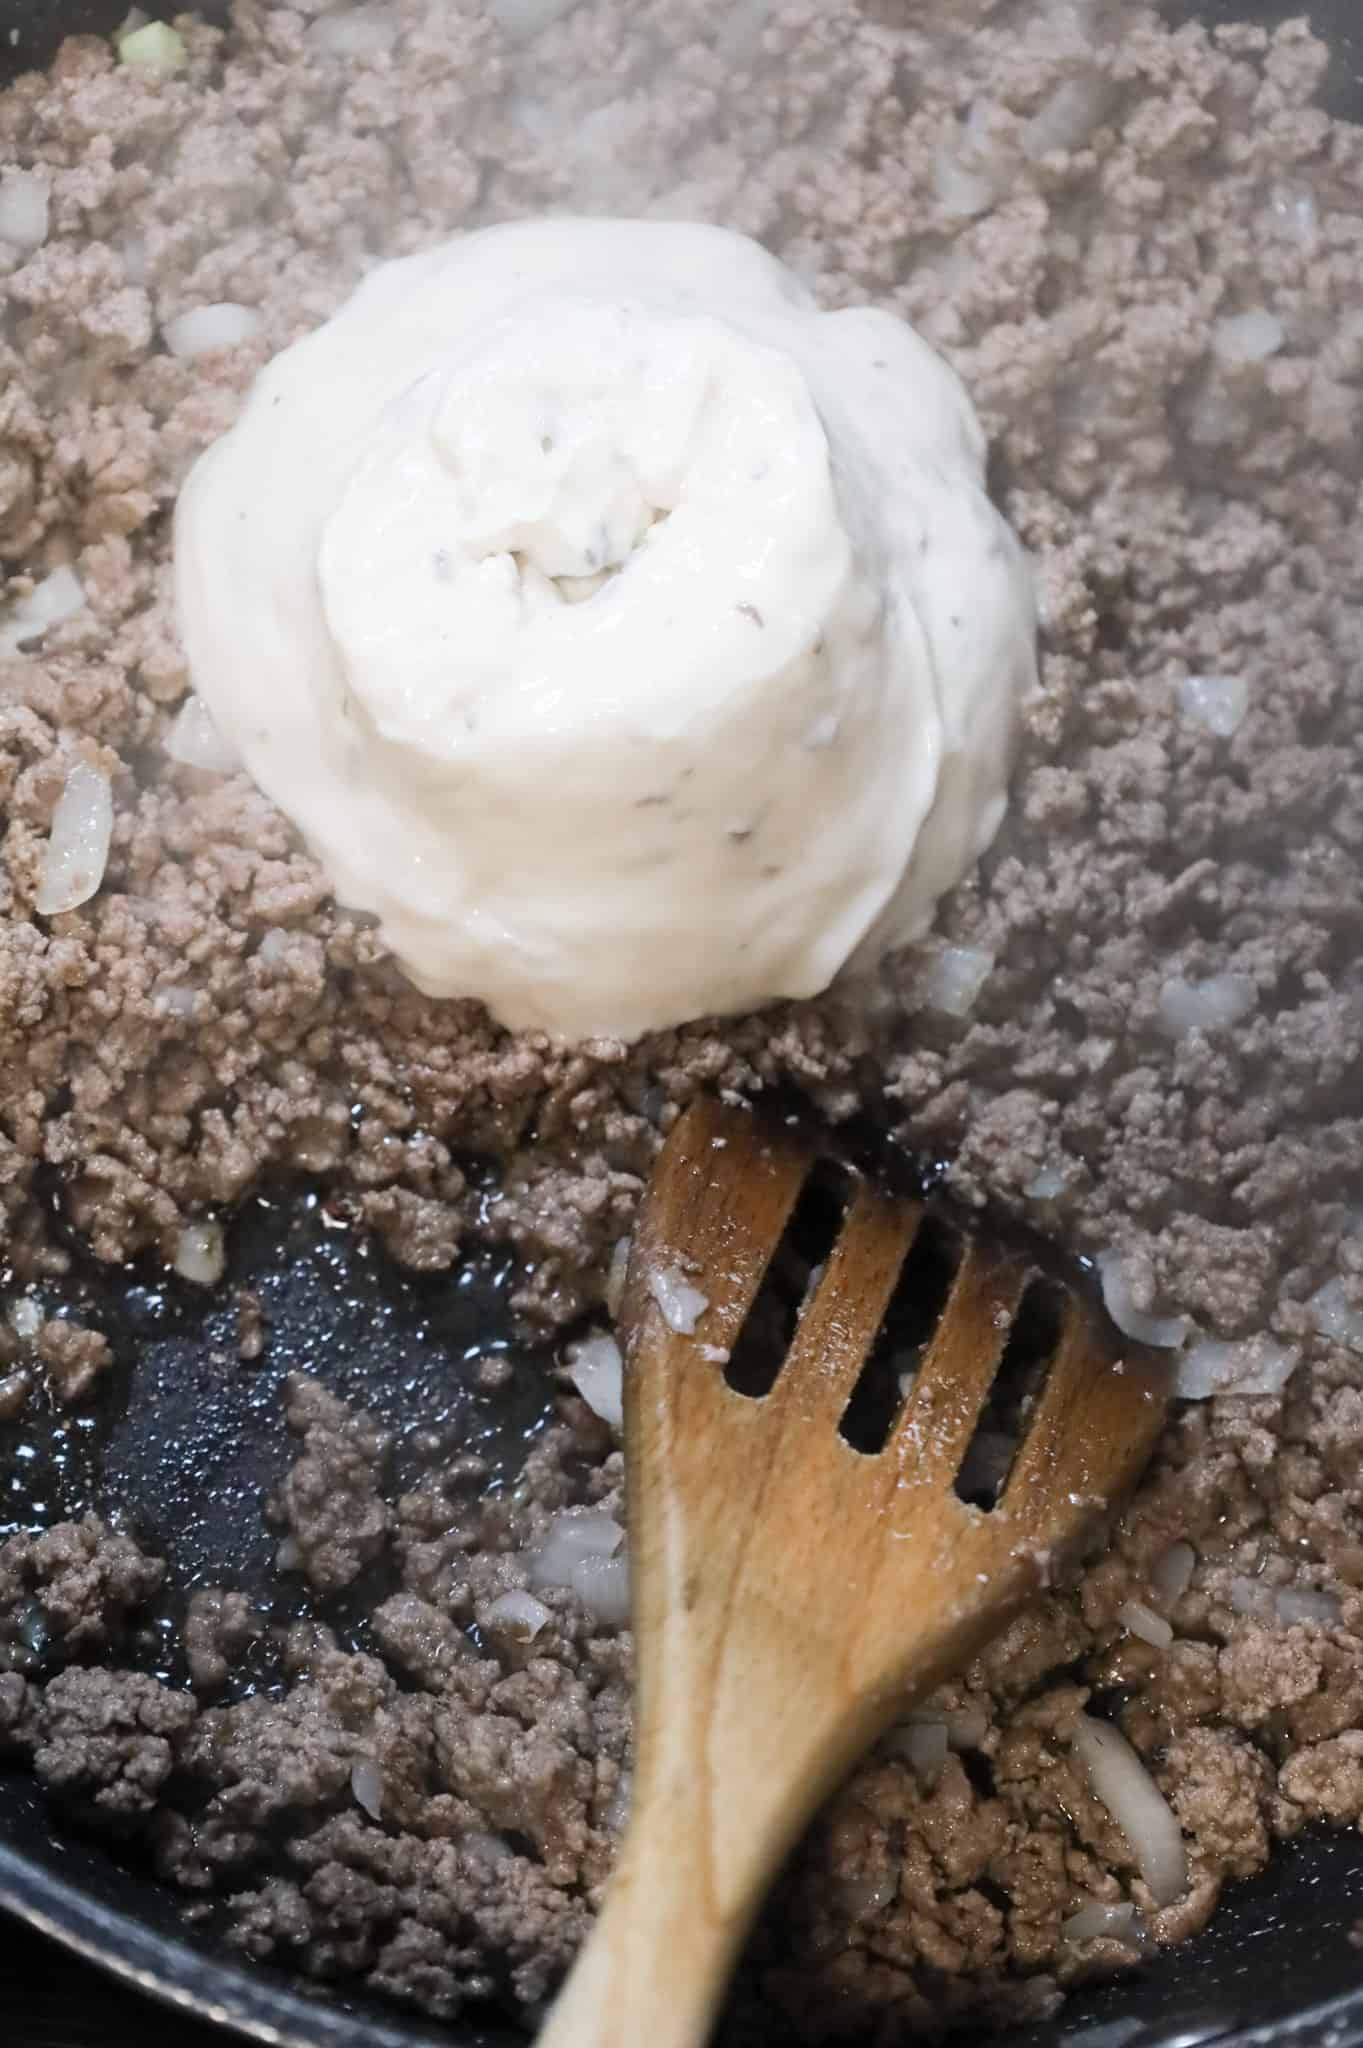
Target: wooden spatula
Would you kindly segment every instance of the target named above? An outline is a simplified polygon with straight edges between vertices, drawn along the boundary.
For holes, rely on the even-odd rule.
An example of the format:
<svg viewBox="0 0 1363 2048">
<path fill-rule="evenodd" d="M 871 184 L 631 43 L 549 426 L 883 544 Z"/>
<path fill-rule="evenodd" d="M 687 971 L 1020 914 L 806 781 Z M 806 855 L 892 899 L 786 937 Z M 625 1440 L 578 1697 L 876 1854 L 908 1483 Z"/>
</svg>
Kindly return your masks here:
<svg viewBox="0 0 1363 2048">
<path fill-rule="evenodd" d="M 947 1298 L 882 1451 L 867 1456 L 839 1432 L 924 1218 L 924 1207 L 853 1175 L 841 1228 L 810 1289 L 770 1392 L 752 1399 L 726 1383 L 726 1365 L 819 1154 L 798 1132 L 704 1100 L 681 1118 L 662 1152 L 635 1237 L 626 1287 L 625 1437 L 637 1674 L 636 1751 L 631 1817 L 602 1913 L 541 2035 L 542 2048 L 697 2048 L 706 2038 L 740 1946 L 770 1879 L 815 1809 L 880 1731 L 969 1658 L 1086 1538 L 1147 1461 L 1165 1413 L 1165 1366 L 1122 1340 L 1079 1292 L 1059 1290 L 1053 1343 L 1022 1413 L 1011 1465 L 992 1509 L 968 1504 L 955 1485 L 1034 1271 L 1025 1255 L 968 1236 Z M 682 1275 L 708 1304 L 702 1311 L 680 1285 Z"/>
</svg>

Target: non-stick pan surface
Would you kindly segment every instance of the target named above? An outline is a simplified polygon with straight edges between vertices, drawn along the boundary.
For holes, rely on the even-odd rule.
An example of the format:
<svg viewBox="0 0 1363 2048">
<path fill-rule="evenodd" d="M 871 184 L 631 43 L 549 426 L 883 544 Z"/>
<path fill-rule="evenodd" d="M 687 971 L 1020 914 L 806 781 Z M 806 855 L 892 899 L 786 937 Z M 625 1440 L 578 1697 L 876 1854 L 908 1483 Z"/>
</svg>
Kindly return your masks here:
<svg viewBox="0 0 1363 2048">
<path fill-rule="evenodd" d="M 258 1507 L 287 1464 L 278 1386 L 285 1371 L 303 1367 L 393 1424 L 411 1462 L 433 1452 L 414 1440 L 424 1426 L 466 1446 L 472 1436 L 503 1470 L 512 1470 L 545 1411 L 534 1391 L 492 1401 L 475 1390 L 468 1359 L 510 1339 L 501 1274 L 483 1264 L 454 1283 L 413 1281 L 355 1242 L 308 1190 L 292 1188 L 247 1206 L 233 1231 L 231 1271 L 210 1299 L 146 1272 L 79 1271 L 96 1321 L 113 1336 L 119 1362 L 98 1413 L 25 1435 L 25 1456 L 0 1431 L 0 1530 L 54 1520 L 92 1503 L 127 1513 L 173 1568 L 164 1609 L 139 1645 L 146 1667 L 177 1676 L 176 1607 L 195 1583 L 226 1582 L 259 1594 L 270 1584 L 271 1539 Z M 435 2030 L 389 2009 L 310 1993 L 279 1973 L 235 1964 L 207 1930 L 187 1926 L 177 1897 L 54 1811 L 28 1776 L 0 1771 L 0 1905 L 75 1954 L 57 1966 L 58 1951 L 0 1929 L 0 2043 L 11 2040 L 12 2015 L 24 2015 L 24 2046 L 192 2048 L 186 2019 L 224 2023 L 284 2048 L 494 2048 L 525 2038 L 489 2022 Z M 1035 2048 L 1187 2048 L 1215 2039 L 1229 2048 L 1351 2048 L 1363 2042 L 1363 1845 L 1357 1836 L 1312 1837 L 1278 1856 L 1264 1876 L 1226 1901 L 1206 1935 L 1119 1982 L 1073 1997 L 1055 2021 L 1010 2038 Z M 1363 0 L 1301 0 L 1297 6 L 1242 0 L 1209 0 L 1169 11 L 1211 20 L 1276 19 L 1306 11 L 1337 53 L 1327 94 L 1334 111 L 1363 119 Z M 126 12 L 125 0 L 0 0 L 0 69 L 43 61 L 63 32 L 107 32 Z M 244 1285 L 263 1297 L 271 1314 L 271 1344 L 260 1370 L 245 1375 L 234 1364 L 233 1290 Z M 76 2002 L 68 1994 L 90 1963 L 131 1985 Z M 363 1642 L 363 1599 L 350 1620 Z"/>
</svg>

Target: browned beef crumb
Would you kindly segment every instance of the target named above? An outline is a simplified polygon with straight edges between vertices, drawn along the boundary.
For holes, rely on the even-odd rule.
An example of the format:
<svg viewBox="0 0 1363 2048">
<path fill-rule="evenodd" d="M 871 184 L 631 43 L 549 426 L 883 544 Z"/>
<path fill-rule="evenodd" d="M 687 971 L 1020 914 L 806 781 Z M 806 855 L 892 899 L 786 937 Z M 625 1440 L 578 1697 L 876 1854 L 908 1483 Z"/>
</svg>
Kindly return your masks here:
<svg viewBox="0 0 1363 2048">
<path fill-rule="evenodd" d="M 966 1732 L 930 1783 L 888 1742 L 811 1831 L 757 1935 L 734 2009 L 737 2038 L 897 2035 L 1047 2010 L 1067 1982 L 1130 1962 L 1118 1943 L 1069 1943 L 1063 1922 L 1085 1898 L 1135 1900 L 1157 1944 L 1201 1926 L 1221 1891 L 1307 1823 L 1363 1821 L 1363 1357 L 1321 1334 L 1309 1299 L 1326 1281 L 1363 1307 L 1360 1112 L 1363 595 L 1356 543 L 1363 343 L 1363 138 L 1311 107 L 1323 55 L 1304 27 L 1169 32 L 1144 6 L 782 0 L 767 16 L 717 0 L 585 0 L 529 45 L 466 0 L 390 0 L 394 46 L 328 59 L 311 25 L 321 1 L 243 0 L 228 36 L 188 26 L 189 65 L 174 77 L 123 71 L 90 39 L 0 97 L 0 157 L 47 175 L 52 224 L 38 251 L 1 251 L 8 302 L 0 355 L 0 598 L 71 558 L 89 605 L 0 670 L 0 1212 L 16 1280 L 60 1275 L 67 1257 L 38 1192 L 55 1175 L 67 1222 L 106 1260 L 173 1248 L 181 1226 L 292 1167 L 327 1176 L 329 1204 L 429 1271 L 488 1241 L 526 1261 L 521 1312 L 553 1327 L 598 1304 L 661 1132 L 693 1092 L 796 1084 L 836 1118 L 867 1107 L 933 1156 L 964 1200 L 994 1200 L 1078 1251 L 1119 1245 L 1138 1306 L 1186 1313 L 1223 1339 L 1269 1330 L 1302 1358 L 1285 1395 L 1180 1412 L 1108 1555 L 1021 1620 L 934 1704 Z M 188 461 L 226 423 L 264 357 L 333 309 L 370 262 L 488 219 L 571 205 L 714 218 L 762 236 L 835 304 L 873 300 L 908 314 L 966 375 L 991 433 L 1001 496 L 1037 562 L 1045 603 L 1042 674 L 999 846 L 942 910 L 937 935 L 994 956 L 974 1013 L 957 1021 L 928 1007 L 930 947 L 892 964 L 876 1004 L 845 999 L 573 1051 L 498 1033 L 475 1006 L 419 998 L 246 781 L 171 766 L 161 746 L 187 683 L 169 619 L 168 514 Z M 160 1568 L 94 1519 L 0 1545 L 0 1737 L 70 1799 L 149 1832 L 169 1878 L 227 1906 L 241 1947 L 447 2015 L 491 1990 L 537 2009 L 583 1935 L 628 1797 L 629 1646 L 558 1592 L 533 1643 L 494 1621 L 552 1511 L 573 1498 L 618 1500 L 621 1470 L 596 1433 L 546 1440 L 511 1498 L 482 1505 L 437 1480 L 385 1502 L 383 1428 L 304 1379 L 292 1393 L 303 1450 L 279 1502 L 307 1581 L 334 1593 L 386 1549 L 402 1580 L 369 1621 L 379 1662 L 300 1622 L 285 1695 L 203 1708 L 146 1676 L 85 1668 L 160 1584 Z M 1120 1835 L 1069 1764 L 1067 1727 L 1093 1692 L 1109 1699 L 1183 1822 L 1193 1877 L 1186 1899 L 1157 1913 Z M 82 909 L 45 921 L 32 911 L 43 840 L 68 762 L 88 749 L 114 775 L 117 821 L 106 886 Z M 217 357 L 175 359 L 158 339 L 168 317 L 225 298 L 260 309 L 260 337 Z M 1167 1036 L 1166 983 L 1241 975 L 1253 1005 L 1225 1029 Z M 224 1684 L 249 1623 L 230 1590 L 198 1603 L 187 1634 L 204 1690 Z M 1180 684 L 1210 674 L 1245 685 L 1246 715 L 1223 737 L 1188 712 Z M 29 1364 L 0 1327 L 0 1420 L 30 1401 Z M 1127 1599 L 1164 1611 L 1176 1636 L 1164 1652 L 1125 1631 Z M 1165 1599 L 1151 1583 L 1173 1541 L 1197 1552 L 1187 1590 Z M 40 1685 L 50 1651 L 79 1662 Z"/>
<path fill-rule="evenodd" d="M 238 1356 L 244 1364 L 255 1364 L 263 1356 L 268 1339 L 268 1319 L 258 1296 L 253 1290 L 241 1289 L 236 1297 L 237 1342 Z"/>
<path fill-rule="evenodd" d="M 317 1381 L 299 1373 L 289 1378 L 287 1419 L 291 1430 L 303 1437 L 303 1452 L 286 1477 L 277 1504 L 277 1516 L 289 1530 L 289 1568 L 300 1570 L 319 1593 L 335 1593 L 353 1582 L 365 1564 L 379 1555 L 387 1537 L 391 1517 L 379 1490 L 379 1476 L 389 1448 L 389 1436 L 369 1414 L 354 1414 Z"/>
<path fill-rule="evenodd" d="M 34 1348 L 55 1402 L 61 1407 L 73 1406 L 87 1399 L 101 1374 L 112 1364 L 113 1356 L 108 1340 L 103 1334 L 65 1318 L 51 1318 L 44 1322 L 37 1334 Z"/>
<path fill-rule="evenodd" d="M 199 1694 L 209 1694 L 223 1685 L 241 1652 L 262 1632 L 262 1625 L 243 1593 L 216 1587 L 200 1587 L 190 1596 L 182 1630 L 191 1683 Z"/>
<path fill-rule="evenodd" d="M 124 1619 L 157 1592 L 165 1573 L 161 1561 L 144 1556 L 132 1538 L 109 1528 L 98 1516 L 89 1513 L 79 1523 L 64 1523 L 34 1535 L 15 1534 L 0 1544 L 0 1666 L 36 1662 L 51 1644 L 81 1657 L 100 1650 L 118 1635 Z"/>
<path fill-rule="evenodd" d="M 42 1691 L 34 1723 L 33 1767 L 41 1781 L 68 1800 L 124 1819 L 153 1811 L 175 1763 L 175 1743 L 197 1714 L 193 1699 L 142 1674 L 72 1667 L 54 1676 Z"/>
</svg>

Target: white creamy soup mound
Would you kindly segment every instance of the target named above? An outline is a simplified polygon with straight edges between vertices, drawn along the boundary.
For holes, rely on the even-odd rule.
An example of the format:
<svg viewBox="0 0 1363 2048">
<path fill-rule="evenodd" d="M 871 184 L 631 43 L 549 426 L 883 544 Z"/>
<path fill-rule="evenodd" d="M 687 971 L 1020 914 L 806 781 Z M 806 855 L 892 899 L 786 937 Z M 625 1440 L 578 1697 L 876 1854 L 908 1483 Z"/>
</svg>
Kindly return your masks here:
<svg viewBox="0 0 1363 2048">
<path fill-rule="evenodd" d="M 984 850 L 1002 818 L 1020 697 L 1035 675 L 1033 595 L 1023 554 L 984 490 L 984 436 L 959 379 L 905 323 L 876 309 L 821 312 L 796 278 L 752 241 L 716 227 L 562 218 L 494 227 L 376 269 L 335 317 L 266 367 L 235 426 L 193 468 L 176 515 L 177 602 L 194 685 L 260 785 L 304 833 L 345 905 L 374 914 L 404 970 L 427 992 L 481 998 L 502 1023 L 571 1037 L 623 1036 L 822 991 L 841 970 L 926 930 L 937 902 Z"/>
</svg>

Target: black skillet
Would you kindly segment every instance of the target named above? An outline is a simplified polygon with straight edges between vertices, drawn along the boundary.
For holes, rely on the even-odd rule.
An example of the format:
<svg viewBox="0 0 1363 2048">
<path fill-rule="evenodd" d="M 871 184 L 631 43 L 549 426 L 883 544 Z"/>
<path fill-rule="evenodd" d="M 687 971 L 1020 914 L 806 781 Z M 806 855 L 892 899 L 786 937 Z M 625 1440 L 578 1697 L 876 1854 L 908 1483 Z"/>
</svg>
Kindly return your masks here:
<svg viewBox="0 0 1363 2048">
<path fill-rule="evenodd" d="M 86 1275 L 94 1319 L 114 1337 L 120 1361 L 110 1402 L 98 1424 L 51 1429 L 21 1472 L 0 1444 L 0 1527 L 52 1519 L 90 1502 L 135 1501 L 143 1525 L 174 1564 L 166 1617 L 139 1645 L 147 1667 L 175 1673 L 174 1598 L 199 1579 L 265 1584 L 270 1544 L 256 1508 L 288 1456 L 278 1425 L 278 1377 L 299 1364 L 382 1412 L 408 1445 L 431 1420 L 452 1439 L 478 1438 L 495 1463 L 509 1466 L 543 1415 L 532 1394 L 515 1414 L 477 1394 L 463 1361 L 508 1334 L 498 1274 L 486 1267 L 435 1287 L 397 1274 L 329 1228 L 322 1206 L 297 1190 L 240 1218 L 225 1287 L 209 1302 L 137 1274 Z M 281 2048 L 505 2048 L 526 2038 L 492 2022 L 434 2029 L 388 2008 L 310 1993 L 283 1975 L 233 1963 L 207 1932 L 186 1926 L 179 1898 L 53 1813 L 29 1777 L 0 1770 L 0 1905 L 16 1918 L 0 1918 L 0 2048 L 212 2048 L 214 2021 Z M 1056 2019 L 1012 2039 L 1041 2048 L 1352 2048 L 1363 2042 L 1363 1847 L 1356 1836 L 1315 1836 L 1278 1855 L 1269 1872 L 1224 1903 L 1207 1934 L 1133 1976 L 1072 1998 Z M 1337 52 L 1327 94 L 1333 111 L 1363 120 L 1363 1 L 1175 0 L 1174 15 L 1269 21 L 1305 12 Z M 0 72 L 44 61 L 62 33 L 109 31 L 126 13 L 126 0 L 0 0 Z M 266 1368 L 249 1376 L 222 1369 L 232 1338 L 229 1289 L 248 1283 L 269 1300 L 273 1327 Z"/>
</svg>

